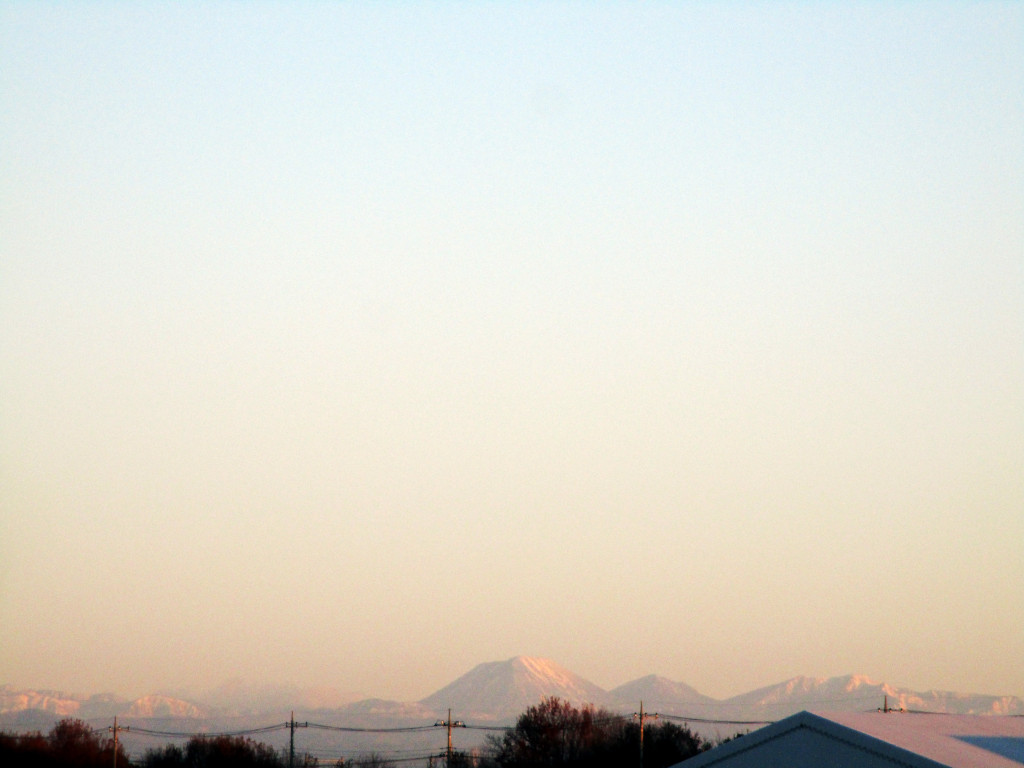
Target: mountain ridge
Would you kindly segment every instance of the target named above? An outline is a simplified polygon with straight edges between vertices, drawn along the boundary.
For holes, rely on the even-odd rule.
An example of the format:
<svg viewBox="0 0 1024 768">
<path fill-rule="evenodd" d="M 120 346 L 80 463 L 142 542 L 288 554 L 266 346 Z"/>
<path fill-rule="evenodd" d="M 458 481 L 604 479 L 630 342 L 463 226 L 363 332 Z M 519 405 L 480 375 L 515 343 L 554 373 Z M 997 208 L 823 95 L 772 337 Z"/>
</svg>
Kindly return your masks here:
<svg viewBox="0 0 1024 768">
<path fill-rule="evenodd" d="M 891 708 L 962 714 L 1024 715 L 1024 701 L 1019 697 L 936 690 L 914 691 L 854 674 L 826 678 L 800 676 L 724 699 L 709 697 L 686 684 L 651 674 L 607 690 L 546 658 L 518 656 L 502 661 L 484 662 L 418 702 L 404 702 L 370 698 L 343 701 L 325 689 L 310 689 L 318 694 L 291 687 L 253 688 L 256 698 L 248 699 L 245 687 L 234 683 L 214 690 L 208 702 L 181 695 L 154 694 L 131 700 L 107 694 L 88 696 L 50 690 L 22 690 L 0 684 L 0 717 L 28 711 L 55 717 L 103 718 L 108 717 L 201 719 L 279 714 L 293 709 L 362 717 L 428 719 L 445 714 L 449 708 L 461 718 L 511 722 L 528 707 L 551 695 L 578 706 L 586 705 L 629 713 L 643 700 L 646 710 L 681 717 L 766 721 L 783 717 L 803 709 L 862 710 L 880 708 L 885 700 Z"/>
</svg>

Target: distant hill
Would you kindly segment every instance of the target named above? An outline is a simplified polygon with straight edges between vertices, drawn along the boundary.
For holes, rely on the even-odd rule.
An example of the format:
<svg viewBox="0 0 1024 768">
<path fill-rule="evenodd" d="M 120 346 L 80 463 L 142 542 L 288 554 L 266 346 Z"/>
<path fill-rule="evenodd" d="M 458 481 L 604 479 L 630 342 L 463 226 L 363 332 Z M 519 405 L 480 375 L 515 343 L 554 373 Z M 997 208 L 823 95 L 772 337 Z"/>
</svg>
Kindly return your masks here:
<svg viewBox="0 0 1024 768">
<path fill-rule="evenodd" d="M 801 710 L 836 711 L 861 711 L 881 708 L 886 700 L 891 708 L 955 714 L 1014 715 L 1024 714 L 1024 700 L 1017 697 L 935 691 L 917 692 L 874 681 L 863 675 L 847 675 L 829 678 L 798 677 L 719 702 L 718 712 L 723 716 L 756 714 L 758 718 L 775 719 L 787 716 Z"/>
<path fill-rule="evenodd" d="M 361 694 L 343 693 L 330 687 L 302 688 L 292 685 L 254 685 L 235 677 L 204 694 L 181 694 L 181 698 L 198 701 L 217 713 L 235 715 L 275 712 L 283 713 L 295 709 L 337 709 L 367 697 Z"/>
<path fill-rule="evenodd" d="M 46 690 L 37 691 L 33 690 L 16 690 L 4 685 L 0 690 L 0 713 L 14 712 L 26 710 L 40 710 L 62 716 L 77 716 L 81 708 L 82 702 L 73 695 L 62 692 Z"/>
<path fill-rule="evenodd" d="M 717 700 L 700 693 L 685 683 L 675 682 L 656 675 L 648 675 L 613 689 L 609 694 L 615 709 L 622 710 L 636 709 L 642 700 L 646 709 L 652 712 L 658 710 L 669 714 L 694 712 L 694 707 L 700 712 L 706 712 L 708 707 L 713 707 L 719 704 Z"/>
<path fill-rule="evenodd" d="M 357 701 L 347 705 L 336 711 L 355 715 L 368 715 L 407 719 L 436 719 L 440 711 L 425 705 L 421 702 L 402 702 L 372 698 Z"/>
<path fill-rule="evenodd" d="M 112 716 L 123 710 L 129 704 L 127 700 L 108 693 L 87 696 L 68 692 L 48 690 L 20 690 L 3 684 L 0 688 L 0 715 L 8 713 L 24 711 L 35 711 L 47 713 L 56 717 L 75 717 L 83 719 Z"/>
<path fill-rule="evenodd" d="M 309 691 L 286 687 L 251 687 L 235 681 L 211 692 L 206 701 L 183 695 L 156 694 L 131 701 L 109 694 L 89 696 L 49 690 L 20 690 L 0 685 L 0 727 L 45 729 L 62 717 L 103 720 L 117 716 L 131 720 L 198 721 L 229 723 L 232 729 L 285 720 L 290 710 L 305 712 L 304 720 L 343 723 L 350 721 L 389 727 L 389 722 L 429 724 L 452 710 L 453 717 L 467 721 L 512 722 L 525 709 L 552 695 L 577 705 L 594 705 L 630 715 L 643 700 L 646 711 L 686 718 L 765 721 L 779 719 L 804 709 L 822 711 L 862 711 L 880 708 L 887 699 L 890 708 L 961 714 L 1024 715 L 1024 700 L 1018 697 L 938 691 L 917 692 L 856 675 L 825 678 L 798 677 L 723 700 L 707 697 L 686 684 L 651 674 L 607 691 L 550 660 L 519 655 L 509 660 L 483 663 L 419 702 L 402 702 L 365 698 L 356 701 L 328 689 Z"/>
<path fill-rule="evenodd" d="M 206 710 L 190 702 L 162 695 L 155 694 L 136 699 L 124 712 L 124 717 L 139 718 L 181 718 L 200 719 L 208 717 L 210 713 Z"/>
</svg>

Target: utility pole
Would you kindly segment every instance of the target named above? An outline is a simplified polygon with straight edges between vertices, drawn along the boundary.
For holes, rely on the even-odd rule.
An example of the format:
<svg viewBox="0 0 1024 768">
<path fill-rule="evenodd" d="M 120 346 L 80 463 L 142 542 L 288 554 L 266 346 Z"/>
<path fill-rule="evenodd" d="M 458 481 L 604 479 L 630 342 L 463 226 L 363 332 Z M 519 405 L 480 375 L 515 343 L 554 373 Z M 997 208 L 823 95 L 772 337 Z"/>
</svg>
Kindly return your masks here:
<svg viewBox="0 0 1024 768">
<path fill-rule="evenodd" d="M 292 710 L 290 720 L 287 724 L 289 727 L 290 734 L 289 757 L 288 768 L 294 768 L 294 743 L 295 729 L 298 727 L 308 727 L 308 722 L 296 723 L 294 716 L 294 712 Z"/>
<path fill-rule="evenodd" d="M 888 697 L 886 693 L 883 702 L 883 707 L 879 711 L 885 714 L 896 711 L 903 712 L 904 710 L 902 706 L 897 709 L 891 708 L 888 704 Z"/>
<path fill-rule="evenodd" d="M 115 715 L 113 727 L 107 729 L 113 733 L 113 768 L 117 768 L 118 737 L 118 732 L 122 730 L 129 731 L 131 727 L 125 726 L 118 727 L 117 718 Z"/>
<path fill-rule="evenodd" d="M 451 768 L 451 760 L 453 752 L 452 747 L 452 727 L 459 727 L 466 728 L 465 724 L 461 721 L 452 721 L 451 714 L 451 710 L 449 707 L 447 720 L 436 721 L 434 726 L 447 726 L 447 732 L 446 768 Z"/>
<path fill-rule="evenodd" d="M 639 740 L 639 768 L 644 768 L 644 757 L 643 750 L 644 730 L 645 720 L 648 718 L 658 718 L 658 713 L 650 714 L 644 712 L 642 699 L 639 713 L 633 713 L 634 719 L 638 719 L 640 727 Z"/>
</svg>

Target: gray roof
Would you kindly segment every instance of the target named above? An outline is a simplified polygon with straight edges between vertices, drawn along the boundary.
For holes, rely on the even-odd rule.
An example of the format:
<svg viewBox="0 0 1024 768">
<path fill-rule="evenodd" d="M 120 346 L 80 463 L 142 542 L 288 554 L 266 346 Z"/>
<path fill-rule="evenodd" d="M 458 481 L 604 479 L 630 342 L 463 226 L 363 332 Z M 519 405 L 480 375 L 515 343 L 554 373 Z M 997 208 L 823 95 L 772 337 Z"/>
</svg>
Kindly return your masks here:
<svg viewBox="0 0 1024 768">
<path fill-rule="evenodd" d="M 704 768 L 709 765 L 724 768 L 744 768 L 751 765 L 760 768 L 819 768 L 824 765 L 837 767 L 880 768 L 899 766 L 906 768 L 1021 768 L 1024 762 L 1024 718 L 1015 717 L 897 713 L 819 713 L 801 712 L 720 746 L 680 764 L 678 768 Z"/>
</svg>

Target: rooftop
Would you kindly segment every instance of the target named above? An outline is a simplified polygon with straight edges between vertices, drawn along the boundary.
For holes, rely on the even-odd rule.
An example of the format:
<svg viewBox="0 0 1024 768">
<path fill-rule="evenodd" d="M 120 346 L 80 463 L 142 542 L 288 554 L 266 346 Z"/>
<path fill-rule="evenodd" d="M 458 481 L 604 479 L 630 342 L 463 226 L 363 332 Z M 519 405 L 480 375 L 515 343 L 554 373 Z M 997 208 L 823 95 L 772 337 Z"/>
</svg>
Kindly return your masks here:
<svg viewBox="0 0 1024 768">
<path fill-rule="evenodd" d="M 1019 768 L 1024 762 L 1024 717 L 975 715 L 934 714 L 899 712 L 880 713 L 824 712 L 818 716 L 954 768 Z"/>
</svg>

